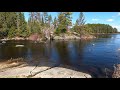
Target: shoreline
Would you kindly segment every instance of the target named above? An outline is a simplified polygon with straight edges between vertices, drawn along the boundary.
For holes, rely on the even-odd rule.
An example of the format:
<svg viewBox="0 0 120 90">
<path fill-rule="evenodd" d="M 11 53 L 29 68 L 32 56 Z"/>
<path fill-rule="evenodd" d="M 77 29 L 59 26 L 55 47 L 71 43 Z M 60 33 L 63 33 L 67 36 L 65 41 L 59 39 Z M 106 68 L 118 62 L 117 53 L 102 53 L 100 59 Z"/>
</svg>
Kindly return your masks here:
<svg viewBox="0 0 120 90">
<path fill-rule="evenodd" d="M 56 36 L 51 40 L 87 40 L 96 38 L 96 37 L 92 35 L 87 35 L 89 36 L 85 35 L 84 35 L 80 37 L 73 35 L 69 35 L 71 36 L 63 36 L 65 37 L 61 36 Z M 27 37 L 28 38 L 17 37 L 13 37 L 15 38 L 6 38 L 0 39 L 0 41 L 4 41 L 13 40 L 24 40 L 37 41 L 45 41 L 41 39 L 43 38 L 39 38 L 36 40 L 32 40 Z M 52 39 L 48 39 L 46 40 L 50 40 Z"/>
<path fill-rule="evenodd" d="M 12 59 L 5 62 L 1 62 L 0 65 L 0 78 L 91 78 L 93 77 L 89 74 L 84 72 L 77 71 L 75 68 L 68 66 L 63 67 L 63 65 L 57 65 L 56 63 L 52 62 L 31 62 L 33 63 L 29 62 L 23 62 L 25 61 L 21 58 L 17 58 L 19 59 Z"/>
<path fill-rule="evenodd" d="M 66 36 L 64 37 L 57 35 L 56 34 L 55 38 L 52 39 L 54 40 L 73 40 L 77 39 L 75 40 L 79 39 L 77 40 L 84 39 L 92 39 L 97 38 L 93 35 L 102 35 L 107 34 L 105 33 L 95 33 L 97 34 L 85 35 L 81 36 L 83 37 L 79 37 L 75 35 Z M 6 38 L 0 39 L 0 41 L 14 40 L 30 40 L 29 38 L 30 37 L 25 38 L 21 37 L 16 37 L 12 38 Z M 120 34 L 120 33 L 107 33 L 108 34 Z M 43 38 L 38 38 L 39 40 Z M 31 40 L 31 41 L 35 41 L 33 40 Z M 37 39 L 36 41 L 38 41 Z M 48 38 L 48 40 L 49 40 L 49 39 Z"/>
</svg>

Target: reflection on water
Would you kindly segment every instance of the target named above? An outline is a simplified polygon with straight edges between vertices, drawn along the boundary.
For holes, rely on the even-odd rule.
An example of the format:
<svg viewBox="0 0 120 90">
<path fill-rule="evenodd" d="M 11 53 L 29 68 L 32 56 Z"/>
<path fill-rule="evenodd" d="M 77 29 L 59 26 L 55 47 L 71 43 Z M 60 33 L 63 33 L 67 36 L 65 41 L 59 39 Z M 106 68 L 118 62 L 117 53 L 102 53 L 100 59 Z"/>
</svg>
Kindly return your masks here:
<svg viewBox="0 0 120 90">
<path fill-rule="evenodd" d="M 112 68 L 113 64 L 115 64 L 120 63 L 120 50 L 118 50 L 120 47 L 120 34 L 113 34 L 111 35 L 99 35 L 97 39 L 89 40 L 83 41 L 85 40 L 79 40 L 61 41 L 55 41 L 44 43 L 34 43 L 31 41 L 6 41 L 8 42 L 4 44 L 0 44 L 0 59 L 1 61 L 10 59 L 11 58 L 15 58 L 22 57 L 28 60 L 42 60 L 42 58 L 46 58 L 46 60 L 51 60 L 49 61 L 55 62 L 59 64 L 65 64 L 79 68 L 81 68 L 81 66 L 85 66 L 85 65 L 97 67 L 107 67 Z M 24 47 L 16 47 L 14 46 L 19 44 L 22 44 L 26 46 Z"/>
</svg>

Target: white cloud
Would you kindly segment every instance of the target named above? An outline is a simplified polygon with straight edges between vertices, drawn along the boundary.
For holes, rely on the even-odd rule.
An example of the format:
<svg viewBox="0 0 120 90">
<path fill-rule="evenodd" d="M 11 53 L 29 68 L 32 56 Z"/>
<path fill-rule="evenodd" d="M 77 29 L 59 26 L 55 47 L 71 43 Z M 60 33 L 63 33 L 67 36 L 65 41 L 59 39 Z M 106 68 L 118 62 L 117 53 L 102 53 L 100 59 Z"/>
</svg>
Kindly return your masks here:
<svg viewBox="0 0 120 90">
<path fill-rule="evenodd" d="M 110 22 L 114 21 L 114 19 L 107 19 L 108 22 Z"/>
<path fill-rule="evenodd" d="M 120 30 L 120 25 L 112 25 L 113 28 L 117 28 L 119 32 Z"/>
<path fill-rule="evenodd" d="M 118 16 L 120 16 L 120 12 L 119 11 Z"/>
<path fill-rule="evenodd" d="M 96 18 L 92 19 L 92 21 L 98 21 L 100 19 L 94 19 Z"/>
</svg>

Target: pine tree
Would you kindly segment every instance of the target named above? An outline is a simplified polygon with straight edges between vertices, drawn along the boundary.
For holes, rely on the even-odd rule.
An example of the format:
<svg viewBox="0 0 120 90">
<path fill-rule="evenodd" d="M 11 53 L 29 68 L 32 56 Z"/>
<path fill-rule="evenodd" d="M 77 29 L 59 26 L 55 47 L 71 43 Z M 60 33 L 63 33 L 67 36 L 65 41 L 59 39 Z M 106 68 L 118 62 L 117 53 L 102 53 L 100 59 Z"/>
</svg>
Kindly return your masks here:
<svg viewBox="0 0 120 90">
<path fill-rule="evenodd" d="M 55 16 L 53 23 L 55 29 L 56 29 L 58 24 L 57 19 Z"/>
<path fill-rule="evenodd" d="M 21 34 L 20 32 L 21 36 L 26 37 L 28 35 L 27 26 L 27 21 L 26 23 L 24 13 L 20 13 L 20 26 Z"/>
<path fill-rule="evenodd" d="M 51 26 L 52 20 L 52 16 L 50 14 L 48 17 L 49 28 Z"/>
<path fill-rule="evenodd" d="M 17 17 L 16 12 L 1 12 L 0 15 L 0 20 L 1 26 L 0 24 L 1 28 L 2 36 L 4 37 L 11 36 L 15 36 L 16 34 L 17 24 L 16 23 L 17 19 L 16 15 Z M 8 34 L 11 32 L 15 32 L 16 33 Z"/>
<path fill-rule="evenodd" d="M 90 30 L 86 30 L 86 31 L 84 30 L 88 28 L 85 27 L 85 17 L 83 13 L 84 12 L 80 12 L 79 17 L 76 21 L 74 28 L 74 31 L 80 34 L 81 35 L 82 35 L 87 31 L 88 31 Z"/>
<path fill-rule="evenodd" d="M 71 26 L 72 24 L 72 16 L 71 18 L 72 13 L 70 12 L 64 12 L 66 21 L 66 29 L 68 32 L 68 26 Z"/>
<path fill-rule="evenodd" d="M 78 24 L 79 26 L 83 26 L 85 23 L 85 17 L 83 13 L 84 12 L 80 12 L 78 20 Z"/>
<path fill-rule="evenodd" d="M 43 12 L 44 22 L 47 27 L 48 24 L 48 13 L 47 12 Z"/>
<path fill-rule="evenodd" d="M 39 23 L 41 23 L 41 13 L 40 12 L 36 12 L 36 16 Z"/>
<path fill-rule="evenodd" d="M 28 24 L 30 27 L 30 31 L 32 34 L 35 33 L 41 33 L 41 25 L 42 21 L 41 23 L 41 17 L 39 12 L 31 12 L 30 15 L 29 20 L 29 24 Z"/>
<path fill-rule="evenodd" d="M 72 23 L 71 20 L 72 22 L 71 18 L 72 19 L 71 17 L 72 13 L 70 12 L 60 12 L 58 15 L 58 25 L 59 23 L 58 28 L 57 30 L 63 33 L 64 31 L 64 33 L 68 30 L 68 26 L 73 24 Z"/>
<path fill-rule="evenodd" d="M 66 19 L 63 12 L 61 12 L 60 14 L 59 12 L 58 19 L 58 24 L 59 22 L 58 26 L 57 31 L 59 33 L 65 33 L 66 31 Z"/>
<path fill-rule="evenodd" d="M 45 27 L 44 26 L 45 23 L 44 22 L 44 19 L 42 15 L 41 26 Z"/>
</svg>

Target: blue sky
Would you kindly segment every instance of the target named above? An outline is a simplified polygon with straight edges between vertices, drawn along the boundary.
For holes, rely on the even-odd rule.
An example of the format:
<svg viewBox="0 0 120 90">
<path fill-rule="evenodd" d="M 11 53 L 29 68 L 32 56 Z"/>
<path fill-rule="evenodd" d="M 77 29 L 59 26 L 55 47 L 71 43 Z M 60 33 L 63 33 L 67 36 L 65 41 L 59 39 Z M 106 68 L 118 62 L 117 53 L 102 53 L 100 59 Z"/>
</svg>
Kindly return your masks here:
<svg viewBox="0 0 120 90">
<path fill-rule="evenodd" d="M 120 12 L 83 12 L 85 16 L 86 23 L 99 23 L 108 24 L 114 27 L 116 27 L 120 32 Z M 74 24 L 76 20 L 79 16 L 79 12 L 73 12 L 72 17 L 72 21 Z M 58 12 L 48 12 L 48 14 L 51 14 L 54 19 L 55 15 L 57 18 Z M 23 12 L 25 13 L 25 17 L 27 21 L 29 16 L 28 12 Z"/>
</svg>

